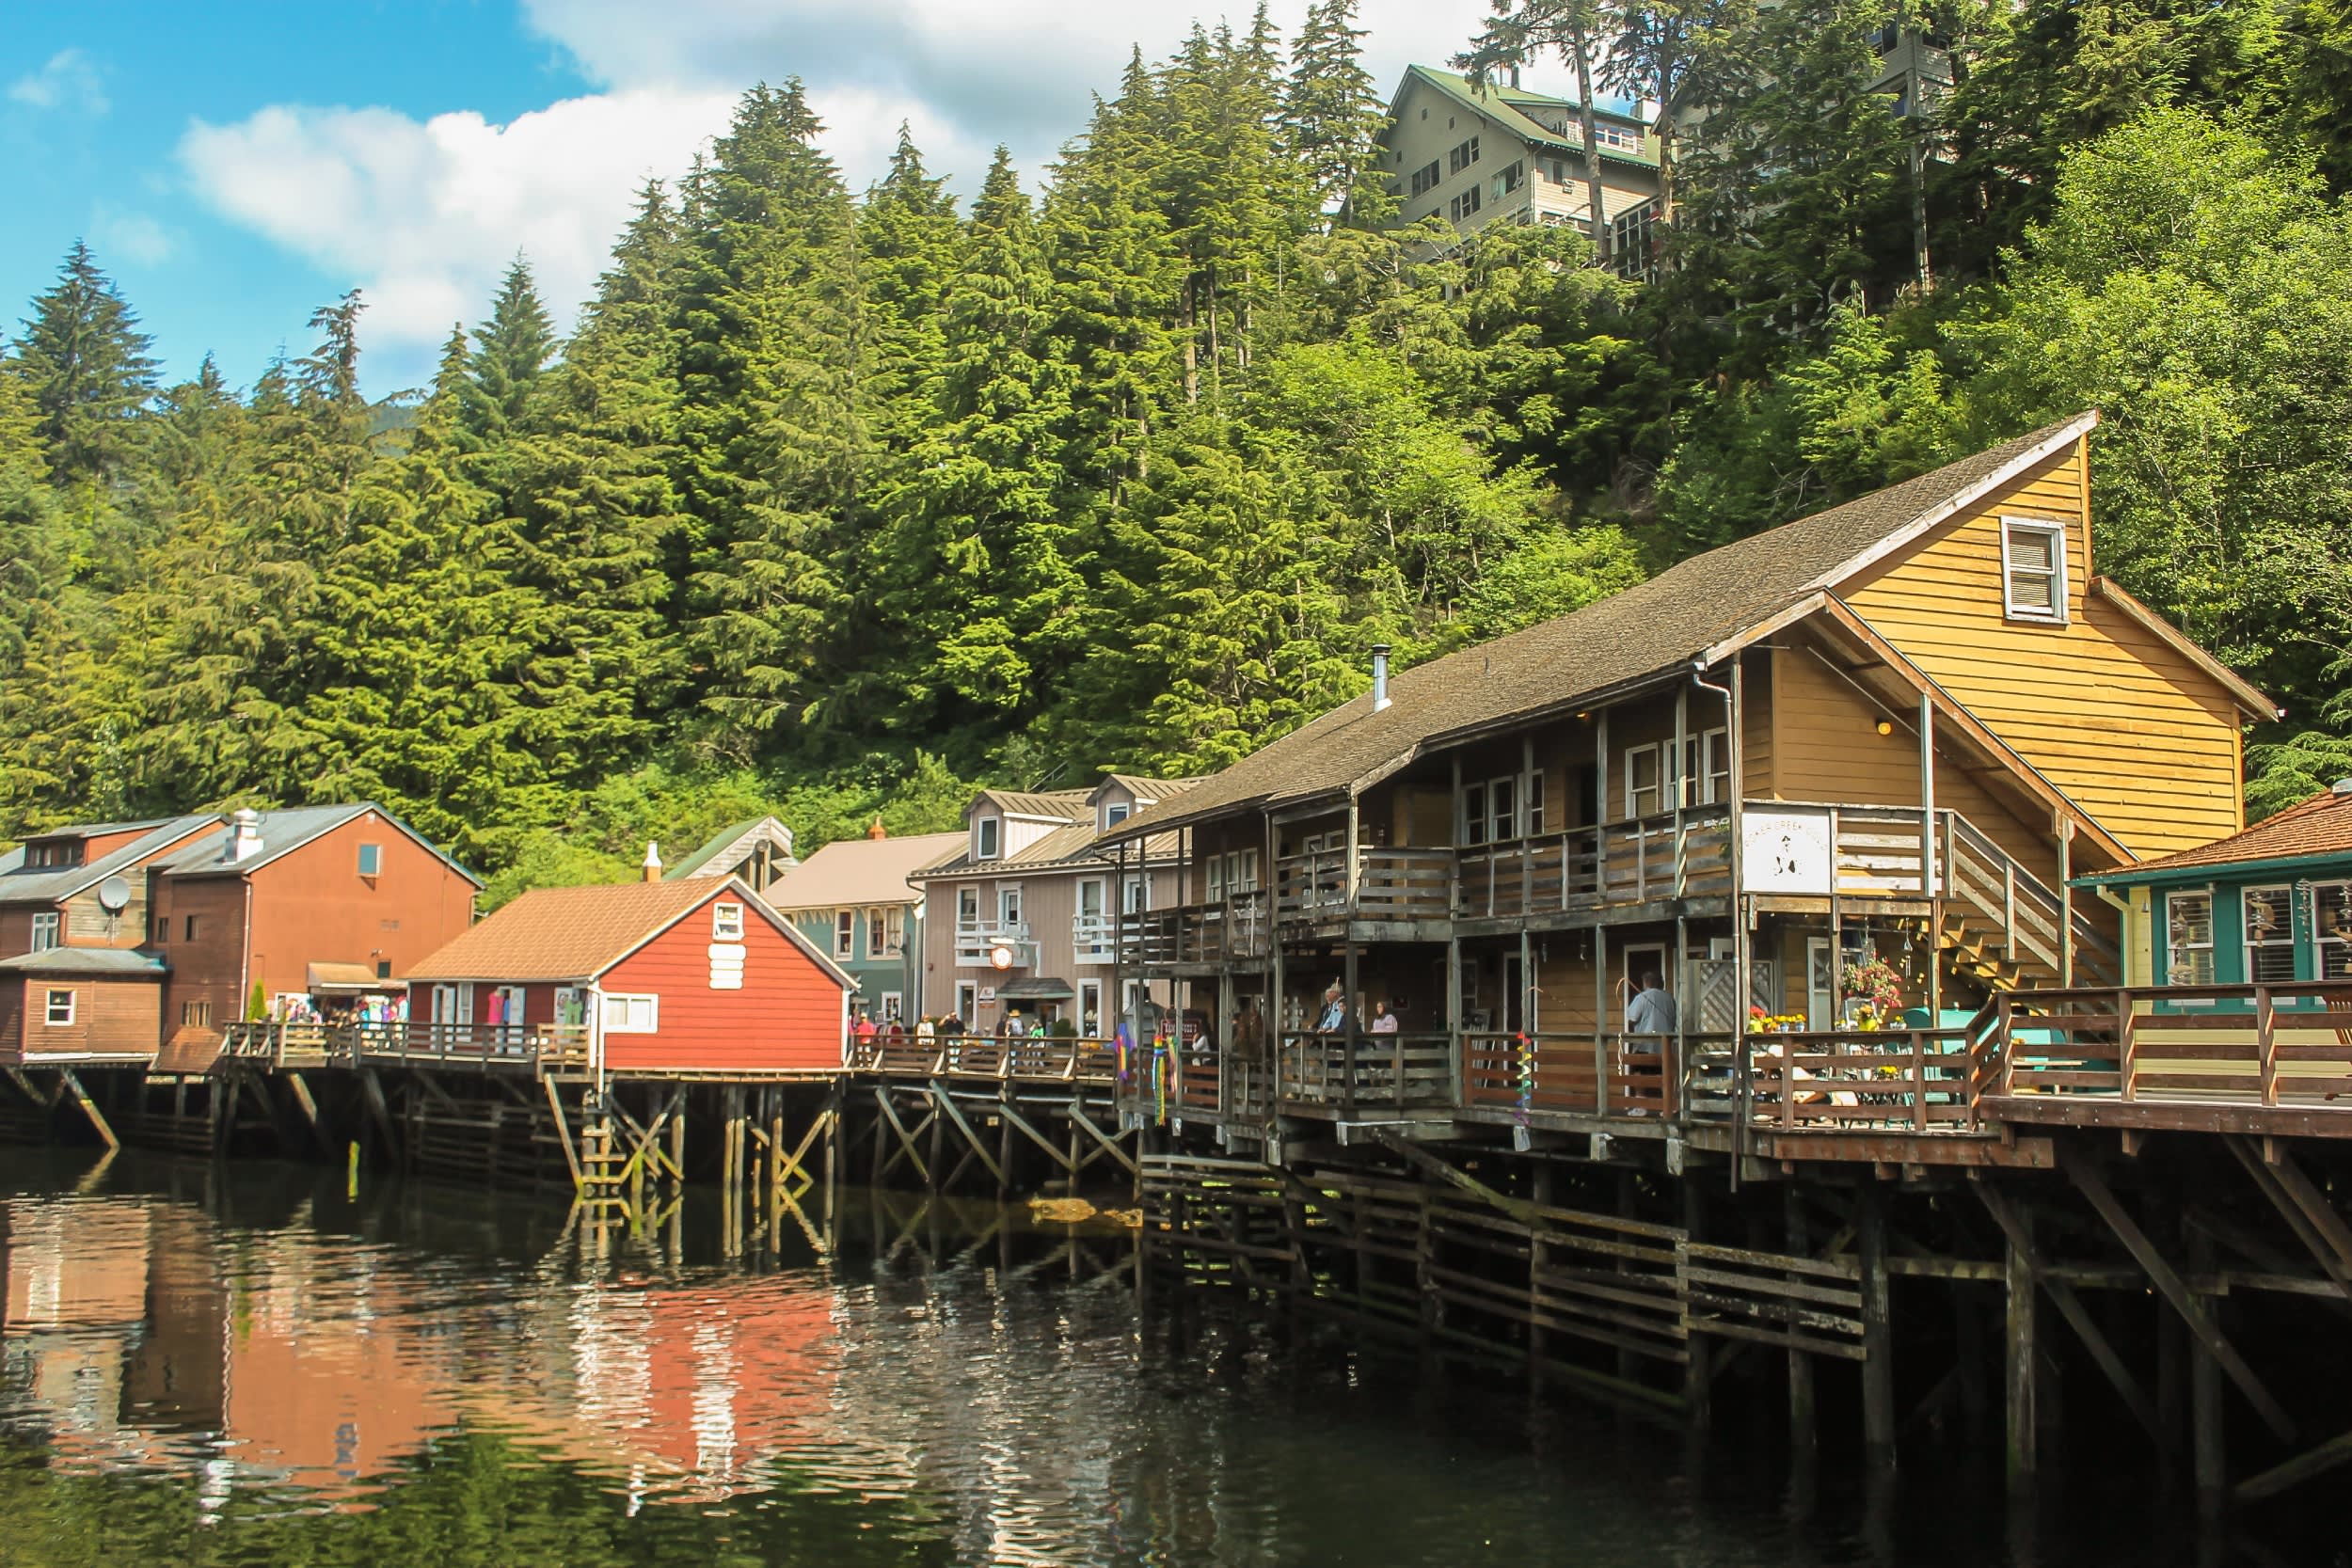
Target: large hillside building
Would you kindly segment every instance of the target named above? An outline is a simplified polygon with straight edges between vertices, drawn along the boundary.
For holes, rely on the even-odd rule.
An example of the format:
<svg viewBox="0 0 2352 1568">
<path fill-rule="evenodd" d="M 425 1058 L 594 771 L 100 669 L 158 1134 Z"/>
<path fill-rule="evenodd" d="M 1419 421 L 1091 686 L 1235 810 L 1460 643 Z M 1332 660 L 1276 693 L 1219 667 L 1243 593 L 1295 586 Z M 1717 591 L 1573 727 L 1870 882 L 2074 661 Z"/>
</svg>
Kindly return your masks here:
<svg viewBox="0 0 2352 1568">
<path fill-rule="evenodd" d="M 1447 219 L 1464 237 L 1499 223 L 1571 224 L 1591 237 L 1580 104 L 1573 101 L 1492 83 L 1477 87 L 1458 73 L 1418 65 L 1409 67 L 1391 102 L 1390 123 L 1381 136 L 1381 166 L 1400 204 L 1396 222 L 1408 225 L 1434 214 Z M 1647 268 L 1650 227 L 1660 188 L 1658 144 L 1639 117 L 1598 109 L 1597 117 L 1604 214 L 1611 228 L 1609 253 L 1620 269 L 1637 274 Z"/>
</svg>

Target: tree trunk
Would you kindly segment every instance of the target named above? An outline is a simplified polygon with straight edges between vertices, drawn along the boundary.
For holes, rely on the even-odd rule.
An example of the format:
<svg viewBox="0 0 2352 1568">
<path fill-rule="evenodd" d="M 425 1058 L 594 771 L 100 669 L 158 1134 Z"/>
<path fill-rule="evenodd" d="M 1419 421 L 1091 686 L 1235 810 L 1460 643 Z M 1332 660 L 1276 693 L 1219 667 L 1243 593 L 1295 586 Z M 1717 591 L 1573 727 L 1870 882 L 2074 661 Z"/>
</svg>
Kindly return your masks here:
<svg viewBox="0 0 2352 1568">
<path fill-rule="evenodd" d="M 1588 194 L 1590 233 L 1597 261 L 1605 264 L 1609 260 L 1610 243 L 1601 180 L 1597 121 L 1593 103 L 1592 61 L 1589 33 L 1580 26 L 1571 30 L 1570 37 L 1580 98 L 1580 116 Z"/>
</svg>

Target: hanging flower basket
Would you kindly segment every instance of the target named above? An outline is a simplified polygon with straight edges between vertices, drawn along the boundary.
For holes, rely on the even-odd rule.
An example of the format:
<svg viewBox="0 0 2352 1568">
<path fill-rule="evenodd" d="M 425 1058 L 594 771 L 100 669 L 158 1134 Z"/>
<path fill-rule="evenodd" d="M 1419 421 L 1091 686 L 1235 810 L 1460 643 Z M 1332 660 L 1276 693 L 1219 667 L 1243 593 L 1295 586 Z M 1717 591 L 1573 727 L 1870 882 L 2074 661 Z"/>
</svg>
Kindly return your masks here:
<svg viewBox="0 0 2352 1568">
<path fill-rule="evenodd" d="M 1845 966 L 1841 974 L 1841 992 L 1847 999 L 1864 1002 L 1871 1019 L 1866 1027 L 1877 1027 L 1895 1016 L 1900 1009 L 1905 982 L 1902 975 L 1884 960 L 1875 958 Z"/>
</svg>

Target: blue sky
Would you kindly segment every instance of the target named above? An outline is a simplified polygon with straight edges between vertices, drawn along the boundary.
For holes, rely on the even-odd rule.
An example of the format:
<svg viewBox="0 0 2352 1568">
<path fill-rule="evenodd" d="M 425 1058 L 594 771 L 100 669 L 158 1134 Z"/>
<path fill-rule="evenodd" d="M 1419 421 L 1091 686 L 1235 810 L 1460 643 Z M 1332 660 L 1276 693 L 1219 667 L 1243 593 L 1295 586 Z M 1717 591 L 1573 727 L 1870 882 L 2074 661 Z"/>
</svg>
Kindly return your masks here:
<svg viewBox="0 0 2352 1568">
<path fill-rule="evenodd" d="M 532 261 L 559 320 L 569 320 L 645 177 L 673 177 L 723 123 L 733 97 L 755 81 L 801 74 L 829 126 L 826 144 L 856 185 L 878 174 L 902 119 L 932 162 L 969 192 L 1000 140 L 1032 172 L 1084 124 L 1090 92 L 1112 90 L 1131 42 L 1164 55 L 1197 14 L 1215 21 L 1216 6 L 1167 0 L 341 0 L 326 4 L 13 5 L 0 40 L 0 148 L 10 198 L 0 230 L 0 297 L 9 335 L 74 238 L 86 237 L 152 334 L 168 375 L 187 375 L 210 351 L 232 384 L 248 386 L 280 346 L 301 351 L 310 310 L 356 286 L 367 293 L 365 383 L 377 397 L 424 380 L 452 321 L 478 321 L 496 277 L 519 248 Z M 1413 59 L 1438 64 L 1480 22 L 1486 0 L 1362 0 L 1369 63 L 1387 85 Z M 1276 0 L 1276 20 L 1294 25 L 1306 0 Z"/>
</svg>

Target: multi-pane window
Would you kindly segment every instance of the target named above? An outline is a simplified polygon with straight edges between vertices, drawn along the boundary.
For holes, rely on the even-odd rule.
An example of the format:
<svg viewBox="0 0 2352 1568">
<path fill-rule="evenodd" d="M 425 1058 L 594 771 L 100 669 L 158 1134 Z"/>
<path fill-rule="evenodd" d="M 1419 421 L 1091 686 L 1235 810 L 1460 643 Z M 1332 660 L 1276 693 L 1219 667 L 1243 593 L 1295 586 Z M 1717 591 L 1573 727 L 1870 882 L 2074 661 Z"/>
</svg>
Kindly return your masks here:
<svg viewBox="0 0 2352 1568">
<path fill-rule="evenodd" d="M 211 1004 L 209 1000 L 184 1000 L 181 1012 L 181 1022 L 183 1027 L 209 1027 L 211 1021 Z"/>
<path fill-rule="evenodd" d="M 602 1027 L 605 1034 L 650 1034 L 658 1032 L 658 995 L 609 994 L 602 997 Z"/>
<path fill-rule="evenodd" d="M 1522 159 L 1508 166 L 1496 178 L 1495 195 L 1499 198 L 1518 190 L 1525 182 L 1525 164 Z"/>
<path fill-rule="evenodd" d="M 902 906 L 875 907 L 867 911 L 867 952 L 869 957 L 898 957 L 904 949 L 904 927 L 905 911 Z"/>
<path fill-rule="evenodd" d="M 2209 986 L 2215 982 L 2213 896 L 2209 891 L 2174 892 L 2166 895 L 2167 983 L 2177 986 Z"/>
<path fill-rule="evenodd" d="M 1452 220 L 1458 223 L 1476 214 L 1482 209 L 1481 189 L 1474 184 L 1452 200 L 1449 211 Z"/>
<path fill-rule="evenodd" d="M 1629 817 L 1640 818 L 1657 815 L 1662 810 L 1665 798 L 1665 784 L 1661 765 L 1667 753 L 1654 744 L 1629 749 L 1625 755 L 1626 795 Z"/>
<path fill-rule="evenodd" d="M 855 927 L 855 912 L 848 910 L 835 911 L 834 957 L 838 959 L 852 958 L 854 952 Z"/>
<path fill-rule="evenodd" d="M 1685 736 L 1680 769 L 1674 768 L 1675 743 L 1666 741 L 1629 749 L 1625 753 L 1626 797 L 1630 815 L 1637 818 L 1674 809 L 1677 803 L 1690 806 L 1719 804 L 1730 799 L 1728 729 L 1719 727 Z M 1677 802 L 1677 784 L 1685 779 L 1690 783 Z"/>
<path fill-rule="evenodd" d="M 2315 883 L 2311 889 L 2317 978 L 2331 980 L 2352 979 L 2352 881 Z"/>
<path fill-rule="evenodd" d="M 723 942 L 739 942 L 744 938 L 744 906 L 738 902 L 717 902 L 712 906 L 712 940 Z"/>
<path fill-rule="evenodd" d="M 2243 890 L 2243 907 L 2247 981 L 2257 985 L 2293 982 L 2296 977 L 2296 948 L 2293 915 L 2294 900 L 2292 888 L 2281 886 Z"/>
<path fill-rule="evenodd" d="M 1414 171 L 1410 178 L 1410 195 L 1416 198 L 1439 183 L 1441 177 L 1438 161 L 1433 160 L 1424 166 Z"/>
<path fill-rule="evenodd" d="M 1483 783 L 1474 783 L 1465 786 L 1463 794 L 1463 843 L 1467 846 L 1478 846 L 1488 842 L 1486 787 Z"/>
<path fill-rule="evenodd" d="M 1451 150 L 1448 156 L 1449 173 L 1457 173 L 1474 165 L 1480 157 L 1480 137 L 1472 135 Z"/>
<path fill-rule="evenodd" d="M 1022 890 L 1018 884 L 1009 886 L 1000 885 L 997 890 L 998 918 L 1001 927 L 1008 928 L 1017 927 L 1022 918 Z"/>
<path fill-rule="evenodd" d="M 2066 620 L 2067 592 L 2064 527 L 2058 523 L 2005 517 L 2002 523 L 2005 610 L 2010 619 L 2058 622 Z"/>
<path fill-rule="evenodd" d="M 69 989 L 48 989 L 45 993 L 44 1021 L 48 1026 L 72 1026 L 75 1020 L 76 992 Z"/>
<path fill-rule="evenodd" d="M 1526 832 L 1529 837 L 1540 837 L 1546 831 L 1546 798 L 1544 770 L 1538 768 L 1528 775 L 1526 783 Z"/>
<path fill-rule="evenodd" d="M 40 952 L 59 947 L 61 940 L 61 916 L 57 911 L 37 912 L 31 917 L 30 951 Z"/>
<path fill-rule="evenodd" d="M 1517 779 L 1507 777 L 1492 781 L 1488 787 L 1488 831 L 1490 839 L 1495 842 L 1515 840 L 1519 837 Z"/>
</svg>

